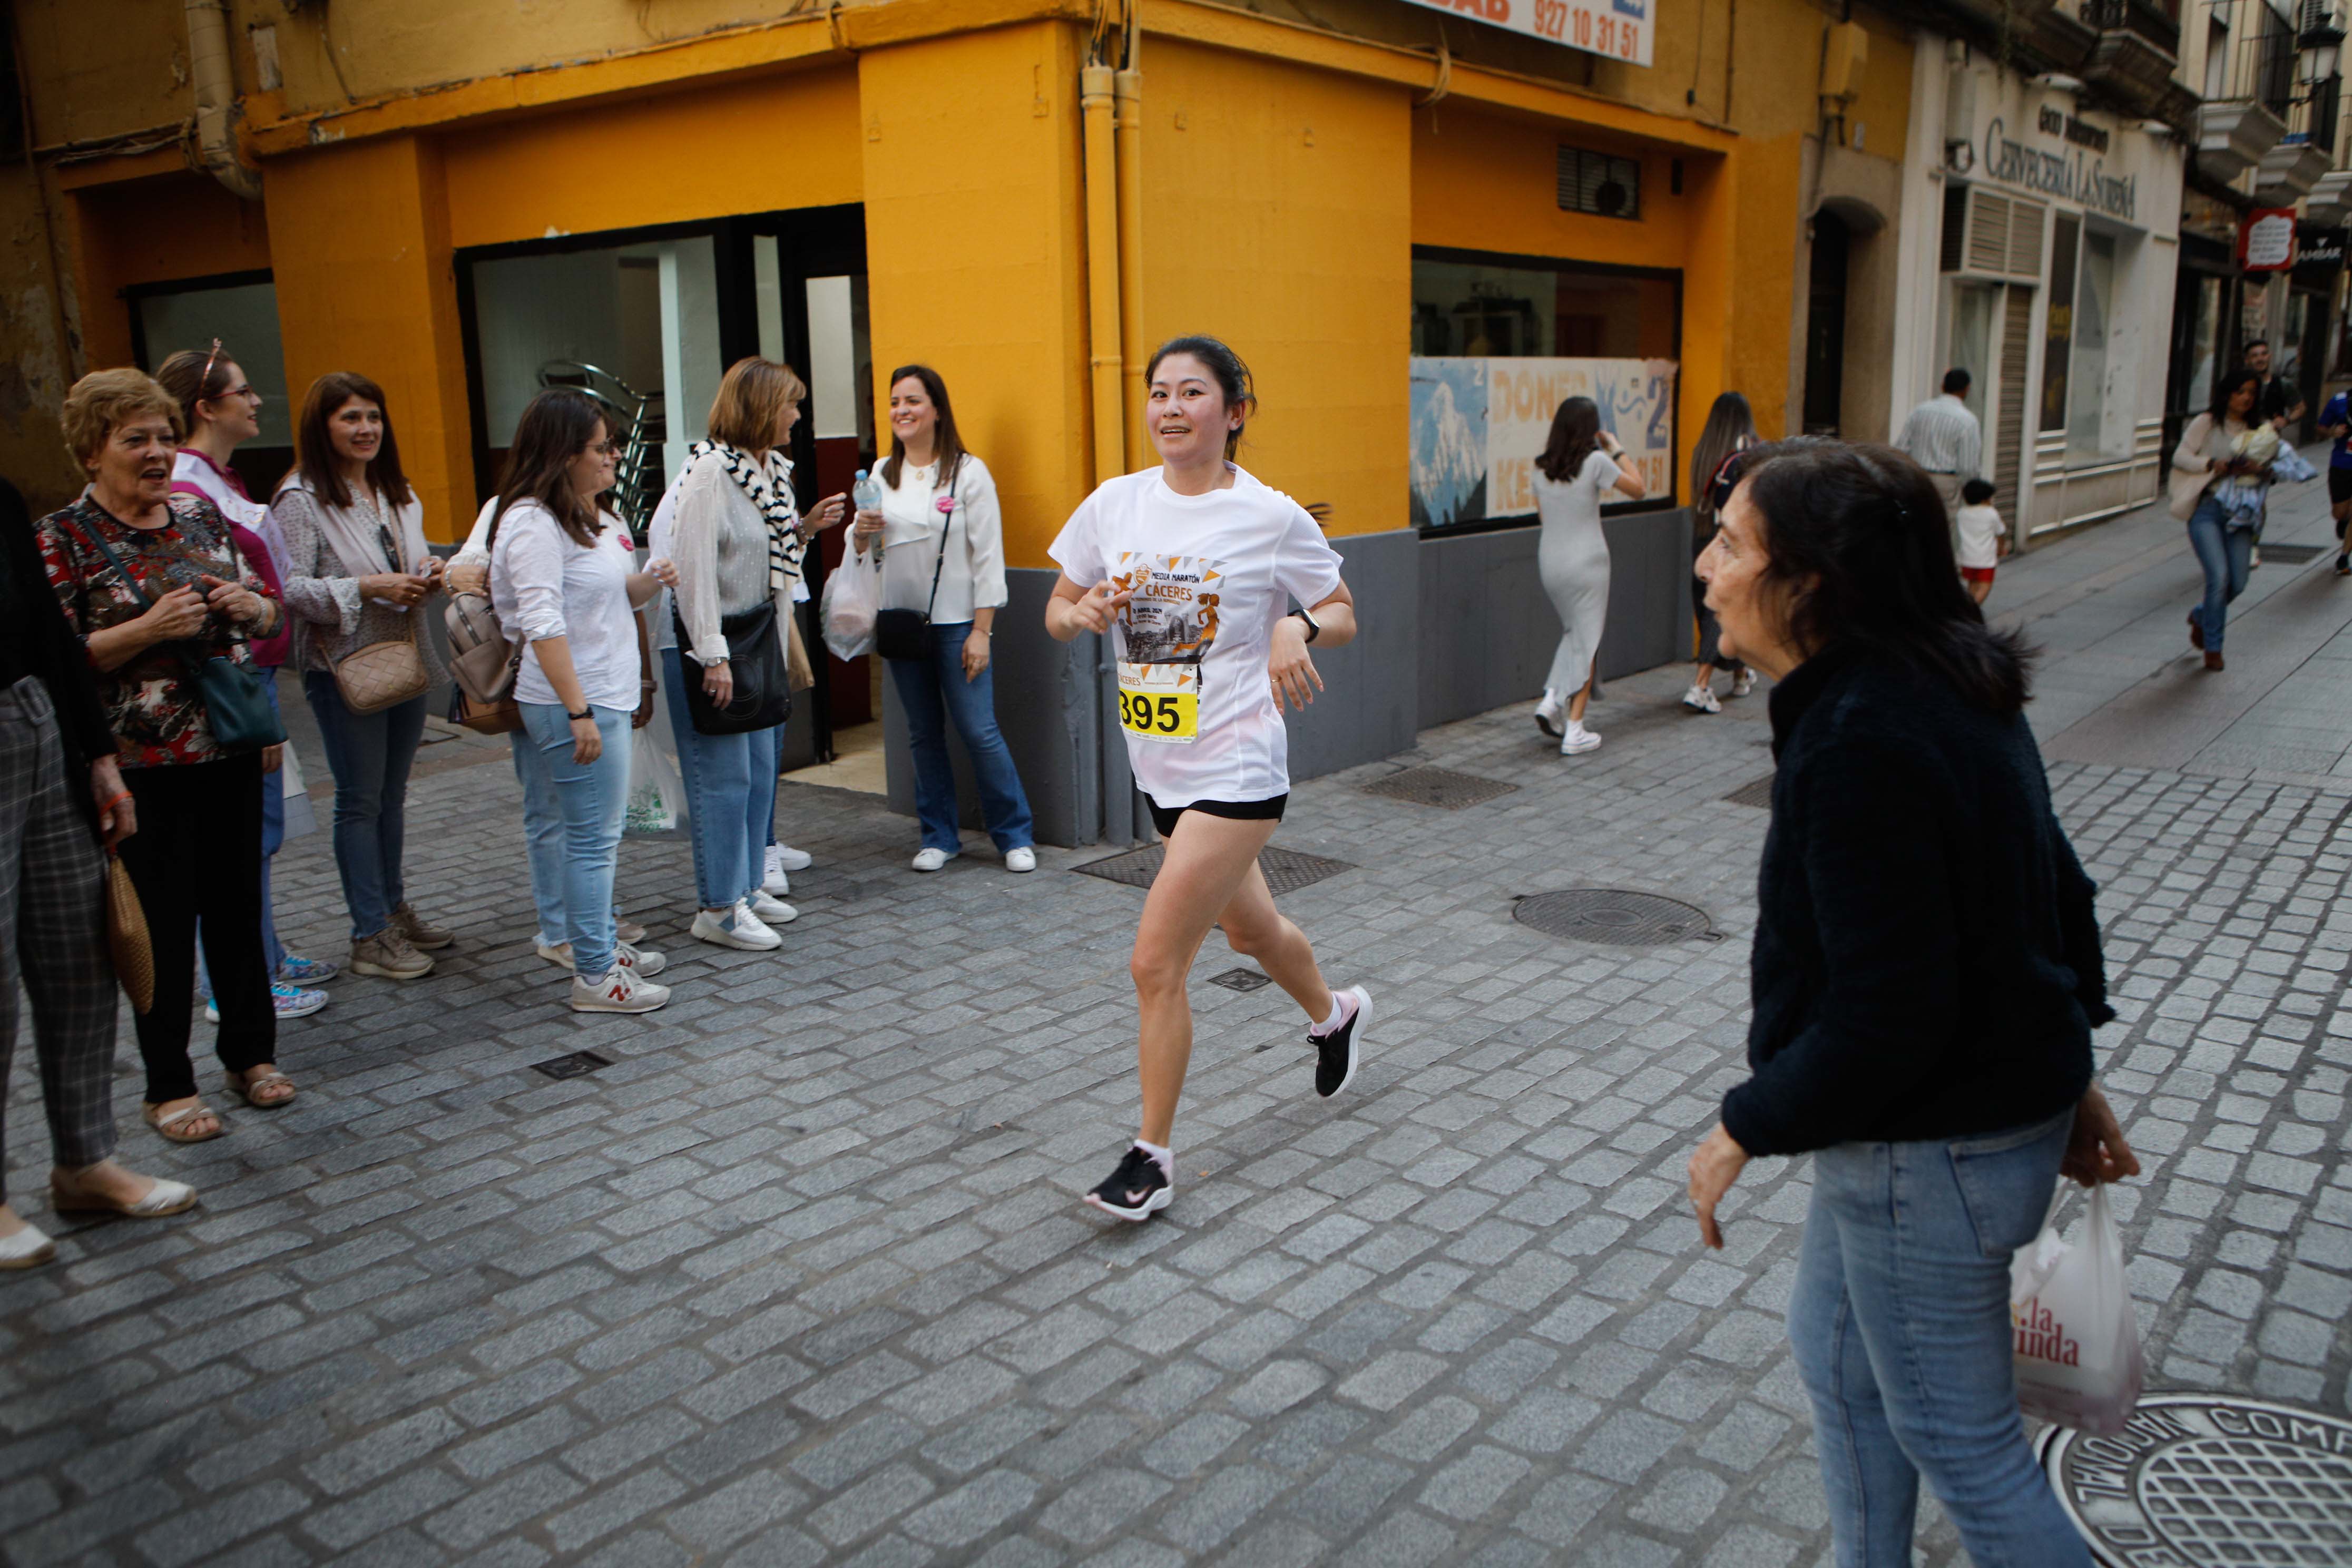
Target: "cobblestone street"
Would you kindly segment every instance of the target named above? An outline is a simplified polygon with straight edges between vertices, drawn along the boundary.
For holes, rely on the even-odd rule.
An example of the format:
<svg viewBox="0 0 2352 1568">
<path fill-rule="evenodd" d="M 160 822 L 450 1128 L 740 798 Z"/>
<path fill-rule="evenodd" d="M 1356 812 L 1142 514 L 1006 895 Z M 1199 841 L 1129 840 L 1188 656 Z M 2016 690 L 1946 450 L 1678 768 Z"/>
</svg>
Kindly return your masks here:
<svg viewBox="0 0 2352 1568">
<path fill-rule="evenodd" d="M 9 1192 L 60 1244 L 58 1264 L 0 1282 L 0 1552 L 10 1563 L 855 1564 L 1712 1564 L 1825 1563 L 1829 1540 L 1808 1415 L 1781 1323 L 1808 1195 L 1808 1162 L 1761 1161 L 1733 1191 L 1721 1255 L 1699 1246 L 1682 1168 L 1742 1068 L 1753 882 L 1767 813 L 1725 797 L 1771 771 L 1762 691 L 1704 720 L 1675 706 L 1685 670 L 1616 681 L 1592 713 L 1601 752 L 1560 759 L 1519 707 L 1424 733 L 1413 753 L 1299 786 L 1276 843 L 1352 868 L 1283 898 L 1337 984 L 1366 982 L 1380 1011 L 1357 1085 L 1320 1102 L 1294 1005 L 1209 984 L 1237 963 L 1213 936 L 1194 973 L 1199 1041 L 1178 1134 L 1175 1205 L 1145 1226 L 1115 1225 L 1076 1201 L 1118 1157 L 1137 1116 L 1128 951 L 1140 892 L 1070 868 L 1114 850 L 1043 851 L 1036 876 L 1006 877 L 983 842 L 938 878 L 908 873 L 915 832 L 871 795 L 787 784 L 779 820 L 816 858 L 782 954 L 727 953 L 686 939 L 691 856 L 677 841 L 624 845 L 622 901 L 670 956 L 677 1000 L 647 1021 L 576 1018 L 558 973 L 533 955 L 516 786 L 501 750 L 441 743 L 411 795 L 410 891 L 461 939 L 423 983 L 338 979 L 330 1009 L 280 1036 L 302 1098 L 203 1147 L 168 1149 L 136 1123 L 141 1084 L 126 1020 L 116 1099 L 130 1161 L 202 1187 L 198 1212 L 150 1225 L 58 1222 L 27 1047 L 8 1086 Z M 2197 571 L 2159 508 L 2004 565 L 1993 602 L 2053 650 L 2037 710 L 2061 813 L 2096 881 L 2120 1020 L 2099 1037 L 2102 1077 L 2148 1171 L 2119 1194 L 2153 1388 L 2231 1389 L 2344 1413 L 2352 1356 L 2352 1010 L 2338 1011 L 2352 954 L 2351 700 L 2341 679 L 2352 597 L 2319 561 L 2265 564 L 2231 624 L 2229 674 L 2188 674 L 2179 624 Z M 1512 921 L 1514 897 L 1569 887 L 1641 888 L 1704 908 L 1719 938 L 1642 949 L 1556 942 Z M 301 952 L 343 956 L 333 862 L 322 831 L 279 857 L 280 922 Z M 1387 800 L 1360 787 L 1417 762 L 1517 786 L 1461 812 Z M 2283 503 L 2272 542 L 2326 541 L 2320 499 L 2306 489 Z M 583 1048 L 614 1065 L 555 1082 L 530 1064 Z M 1966 1562 L 1930 1505 L 1923 1560 Z M 2207 737 L 2157 763 L 2175 724 Z"/>
</svg>

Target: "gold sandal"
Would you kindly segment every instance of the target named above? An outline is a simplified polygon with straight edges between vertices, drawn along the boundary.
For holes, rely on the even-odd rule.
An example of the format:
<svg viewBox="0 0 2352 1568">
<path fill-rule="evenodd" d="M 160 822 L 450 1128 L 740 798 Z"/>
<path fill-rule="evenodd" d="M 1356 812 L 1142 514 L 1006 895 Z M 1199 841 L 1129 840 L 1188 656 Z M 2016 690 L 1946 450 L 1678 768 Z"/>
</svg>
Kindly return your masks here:
<svg viewBox="0 0 2352 1568">
<path fill-rule="evenodd" d="M 168 1142 L 184 1144 L 202 1142 L 224 1135 L 226 1131 L 226 1121 L 208 1106 L 200 1100 L 190 1107 L 166 1114 L 160 1114 L 156 1106 L 152 1103 L 142 1105 L 142 1120 Z M 206 1117 L 213 1118 L 215 1130 L 209 1132 L 191 1134 L 180 1130 L 192 1121 Z"/>
<path fill-rule="evenodd" d="M 248 1104 L 258 1110 L 275 1110 L 290 1103 L 297 1096 L 292 1079 L 281 1072 L 272 1070 L 247 1082 L 236 1072 L 226 1074 L 226 1083 L 230 1090 L 242 1095 Z M 283 1084 L 290 1091 L 275 1099 L 264 1100 L 256 1098 L 255 1090 Z"/>
</svg>

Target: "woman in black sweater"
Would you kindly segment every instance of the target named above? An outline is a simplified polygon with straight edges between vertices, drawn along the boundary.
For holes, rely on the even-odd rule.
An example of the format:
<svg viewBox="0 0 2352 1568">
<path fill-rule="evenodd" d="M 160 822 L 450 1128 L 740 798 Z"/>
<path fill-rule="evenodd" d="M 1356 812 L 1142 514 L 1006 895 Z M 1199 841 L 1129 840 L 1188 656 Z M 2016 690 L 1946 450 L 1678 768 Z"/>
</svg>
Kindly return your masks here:
<svg viewBox="0 0 2352 1568">
<path fill-rule="evenodd" d="M 2052 811 L 2041 757 L 2024 720 L 2028 658 L 2015 635 L 1991 632 L 1958 581 L 1940 498 L 1924 471 L 1892 449 L 1799 439 L 1751 449 L 1725 482 L 1720 531 L 1698 563 L 1727 654 L 1769 674 L 1777 779 L 1760 872 L 1748 1079 L 1726 1095 L 1721 1122 L 1691 1160 L 1690 1191 L 1706 1244 L 1721 1246 L 1715 1207 L 1749 1158 L 1814 1152 L 1812 1197 L 1789 1327 L 1811 1396 L 1840 1564 L 1909 1564 L 1918 1479 L 1927 1476 L 1978 1564 L 2087 1567 L 2091 1560 L 2030 1455 L 2018 1406 L 2008 1305 L 2011 1254 L 2039 1233 L 2061 1171 L 2089 1185 L 2138 1170 L 2092 1076 L 2091 1031 L 2109 1019 L 2093 890 Z"/>
<path fill-rule="evenodd" d="M 188 1185 L 133 1174 L 111 1159 L 117 1138 L 111 1099 L 117 1005 L 115 983 L 103 933 L 103 852 L 134 831 L 133 807 L 118 765 L 115 742 L 82 647 L 58 609 L 19 491 L 0 479 L 0 1083 L 5 1082 L 16 1032 L 19 983 L 32 1000 L 43 1101 L 52 1142 L 51 1206 L 58 1212 L 96 1210 L 147 1218 L 182 1212 L 197 1201 Z M 56 1256 L 51 1239 L 0 1201 L 0 1269 L 33 1267 Z"/>
</svg>

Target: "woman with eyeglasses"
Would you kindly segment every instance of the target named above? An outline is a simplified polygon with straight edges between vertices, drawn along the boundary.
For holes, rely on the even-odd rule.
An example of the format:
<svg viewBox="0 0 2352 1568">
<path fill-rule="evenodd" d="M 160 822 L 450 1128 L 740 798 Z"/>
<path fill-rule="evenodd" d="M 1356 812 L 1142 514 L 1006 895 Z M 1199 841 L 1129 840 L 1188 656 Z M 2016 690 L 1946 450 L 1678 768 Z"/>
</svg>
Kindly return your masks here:
<svg viewBox="0 0 2352 1568">
<path fill-rule="evenodd" d="M 1614 437 L 1601 426 L 1598 405 L 1588 396 L 1564 399 L 1556 412 L 1545 449 L 1537 461 L 1536 490 L 1540 528 L 1537 559 L 1541 583 L 1562 624 L 1562 633 L 1535 718 L 1544 734 L 1559 738 L 1560 755 L 1573 755 L 1597 749 L 1602 738 L 1582 723 L 1594 681 L 1594 660 L 1606 620 L 1611 563 L 1599 510 L 1609 491 L 1639 500 L 1646 489 Z"/>
<path fill-rule="evenodd" d="M 1696 563 L 1716 533 L 1723 503 L 1730 492 L 1739 465 L 1730 459 L 1757 440 L 1758 435 L 1748 401 L 1737 391 L 1727 391 L 1716 397 L 1694 449 L 1690 471 L 1693 521 L 1693 572 L 1690 593 L 1698 635 L 1692 685 L 1683 697 L 1681 705 L 1696 713 L 1717 714 L 1722 707 L 1711 686 L 1717 671 L 1732 674 L 1731 698 L 1746 697 L 1754 688 L 1754 672 L 1721 650 L 1719 625 L 1706 602 L 1706 584 L 1696 574 Z"/>
<path fill-rule="evenodd" d="M 217 338 L 208 351 L 183 351 L 167 357 L 155 378 L 180 404 L 187 435 L 175 460 L 172 493 L 206 500 L 220 512 L 265 590 L 282 598 L 282 537 L 263 504 L 254 501 L 229 460 L 236 446 L 259 435 L 258 415 L 264 400 Z M 337 966 L 289 952 L 279 940 L 273 917 L 271 866 L 287 833 L 286 755 L 291 745 L 264 750 L 262 790 L 262 947 L 271 972 L 273 1005 L 281 1021 L 309 1016 L 325 1007 L 329 995 L 316 985 L 335 976 Z M 251 643 L 255 663 L 270 675 L 265 689 L 273 708 L 279 702 L 275 672 L 286 662 L 291 627 Z M 199 952 L 199 982 L 215 1023 L 218 1016 Z"/>
<path fill-rule="evenodd" d="M 405 789 L 423 733 L 430 688 L 446 679 L 431 637 L 421 624 L 421 607 L 439 590 L 441 565 L 425 544 L 421 504 L 404 474 L 383 391 L 364 375 L 341 371 L 320 377 L 307 392 L 296 428 L 297 467 L 280 485 L 271 510 L 286 541 L 285 595 L 296 627 L 294 657 L 336 781 L 333 846 L 351 923 L 351 970 L 358 974 L 402 981 L 424 977 L 435 967 L 429 952 L 451 945 L 455 934 L 420 918 L 408 900 L 404 877 Z M 413 645 L 426 685 L 412 696 L 364 712 L 355 710 L 336 671 L 357 654 L 386 645 Z"/>
</svg>

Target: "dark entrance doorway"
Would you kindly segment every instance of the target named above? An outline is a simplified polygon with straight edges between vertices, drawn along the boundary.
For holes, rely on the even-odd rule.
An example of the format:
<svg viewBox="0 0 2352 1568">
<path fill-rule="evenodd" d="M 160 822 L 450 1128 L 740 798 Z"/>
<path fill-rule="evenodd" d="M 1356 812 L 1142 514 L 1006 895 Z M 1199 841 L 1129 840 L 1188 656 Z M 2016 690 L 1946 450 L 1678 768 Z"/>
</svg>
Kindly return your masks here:
<svg viewBox="0 0 2352 1568">
<path fill-rule="evenodd" d="M 1847 285 L 1851 235 L 1846 221 L 1824 208 L 1812 220 L 1808 308 L 1804 355 L 1802 424 L 1805 434 L 1835 436 L 1840 433 Z"/>
</svg>

